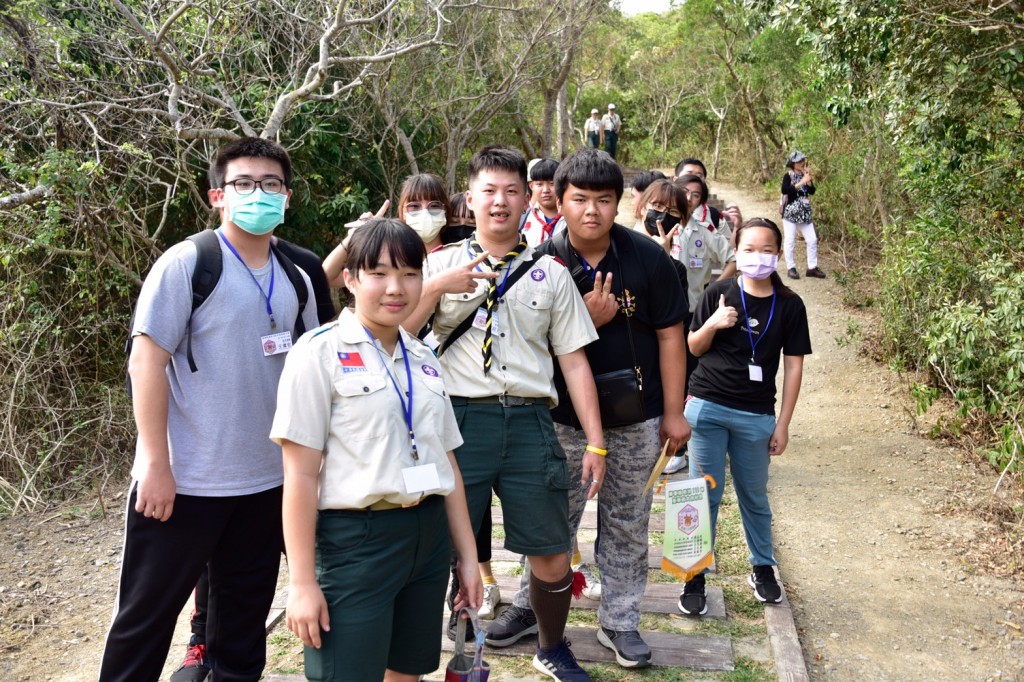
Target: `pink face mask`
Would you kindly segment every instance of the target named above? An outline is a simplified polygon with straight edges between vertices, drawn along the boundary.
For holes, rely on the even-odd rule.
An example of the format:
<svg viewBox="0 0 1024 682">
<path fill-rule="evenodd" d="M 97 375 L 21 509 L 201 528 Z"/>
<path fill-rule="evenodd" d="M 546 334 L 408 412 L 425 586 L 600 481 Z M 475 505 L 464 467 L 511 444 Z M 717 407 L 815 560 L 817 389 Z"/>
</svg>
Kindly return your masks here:
<svg viewBox="0 0 1024 682">
<path fill-rule="evenodd" d="M 761 280 L 769 277 L 776 269 L 779 257 L 778 254 L 769 254 L 754 252 L 736 252 L 736 264 L 737 270 L 747 277 L 757 280 Z"/>
</svg>

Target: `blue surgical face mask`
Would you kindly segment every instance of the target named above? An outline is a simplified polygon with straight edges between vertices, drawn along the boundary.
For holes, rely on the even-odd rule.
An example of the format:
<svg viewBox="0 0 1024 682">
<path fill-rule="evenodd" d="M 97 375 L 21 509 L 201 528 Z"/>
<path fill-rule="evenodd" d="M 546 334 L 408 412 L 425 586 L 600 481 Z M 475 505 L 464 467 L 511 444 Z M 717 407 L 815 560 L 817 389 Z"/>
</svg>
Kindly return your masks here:
<svg viewBox="0 0 1024 682">
<path fill-rule="evenodd" d="M 226 192 L 230 211 L 229 220 L 245 231 L 254 235 L 264 235 L 269 233 L 284 221 L 285 206 L 287 202 L 287 194 L 268 194 L 261 189 L 257 189 L 248 195 L 243 196 L 233 192 Z"/>
</svg>

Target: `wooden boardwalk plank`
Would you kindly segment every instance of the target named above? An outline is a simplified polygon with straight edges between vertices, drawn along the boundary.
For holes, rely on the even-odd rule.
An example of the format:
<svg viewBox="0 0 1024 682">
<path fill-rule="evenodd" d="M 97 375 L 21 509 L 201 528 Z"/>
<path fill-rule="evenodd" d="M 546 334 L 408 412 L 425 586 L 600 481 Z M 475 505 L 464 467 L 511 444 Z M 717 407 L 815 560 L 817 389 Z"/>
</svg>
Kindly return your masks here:
<svg viewBox="0 0 1024 682">
<path fill-rule="evenodd" d="M 597 514 L 596 510 L 588 510 L 583 513 L 580 526 L 581 529 L 594 530 L 597 528 Z M 653 514 L 650 519 L 649 530 L 654 531 L 663 531 L 665 518 L 663 513 L 659 514 Z M 503 523 L 503 512 L 501 507 L 491 507 L 492 519 L 492 523 L 498 525 Z"/>
<path fill-rule="evenodd" d="M 640 609 L 642 613 L 672 614 L 682 616 L 677 605 L 682 586 L 680 584 L 648 583 Z M 707 586 L 708 613 L 703 618 L 726 619 L 726 614 L 722 588 L 716 586 Z M 496 575 L 502 598 L 502 603 L 510 604 L 514 595 L 519 589 L 520 576 Z M 572 600 L 572 608 L 586 610 L 597 610 L 601 601 L 582 597 Z"/>
<path fill-rule="evenodd" d="M 734 671 L 732 641 L 727 637 L 674 634 L 644 631 L 641 635 L 652 650 L 652 665 L 660 667 L 683 667 L 707 671 Z M 568 626 L 565 635 L 571 641 L 573 654 L 581 661 L 615 663 L 614 654 L 597 641 L 595 628 Z M 484 654 L 485 660 L 494 656 L 533 656 L 536 651 L 537 642 L 535 637 L 525 637 L 517 643 L 505 648 L 486 647 Z M 454 650 L 454 644 L 444 636 L 442 643 L 443 650 L 448 653 Z"/>
</svg>

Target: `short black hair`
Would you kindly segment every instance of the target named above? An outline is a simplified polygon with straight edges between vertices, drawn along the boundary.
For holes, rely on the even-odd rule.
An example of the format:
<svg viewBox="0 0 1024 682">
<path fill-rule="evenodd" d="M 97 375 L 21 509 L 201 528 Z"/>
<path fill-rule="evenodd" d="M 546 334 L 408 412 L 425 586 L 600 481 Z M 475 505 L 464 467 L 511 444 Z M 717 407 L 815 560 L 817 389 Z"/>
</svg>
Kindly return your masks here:
<svg viewBox="0 0 1024 682">
<path fill-rule="evenodd" d="M 492 145 L 483 147 L 472 156 L 468 165 L 468 179 L 470 183 L 482 172 L 486 170 L 503 171 L 519 175 L 522 181 L 524 190 L 528 189 L 526 159 L 517 150 L 504 146 Z"/>
<path fill-rule="evenodd" d="M 668 178 L 665 174 L 657 170 L 649 170 L 637 173 L 633 178 L 630 186 L 638 192 L 642 194 L 650 184 L 657 180 L 667 180 Z"/>
<path fill-rule="evenodd" d="M 684 167 L 687 165 L 695 165 L 701 168 L 705 177 L 707 177 L 707 171 L 706 167 L 702 161 L 696 158 L 690 157 L 682 160 L 677 164 L 674 170 L 676 177 L 680 176 L 683 172 Z"/>
<path fill-rule="evenodd" d="M 537 161 L 529 170 L 529 181 L 552 181 L 559 166 L 558 162 L 549 158 L 544 158 Z"/>
<path fill-rule="evenodd" d="M 611 189 L 615 191 L 616 199 L 620 200 L 624 191 L 624 179 L 621 169 L 615 160 L 606 152 L 590 148 L 586 148 L 573 153 L 563 160 L 554 176 L 555 193 L 560 202 L 570 184 L 581 189 L 590 190 L 604 190 Z"/>
<path fill-rule="evenodd" d="M 421 271 L 426 253 L 425 245 L 420 236 L 410 227 L 400 220 L 392 218 L 375 218 L 368 221 L 354 232 L 347 247 L 348 257 L 346 268 L 354 275 L 360 271 L 375 268 L 379 263 L 383 251 L 387 250 L 391 266 L 396 267 L 410 267 Z"/>
<path fill-rule="evenodd" d="M 709 196 L 709 190 L 706 181 L 697 175 L 687 174 L 676 178 L 673 182 L 685 190 L 686 185 L 693 183 L 699 183 L 701 187 L 701 204 L 707 203 Z"/>
<path fill-rule="evenodd" d="M 276 142 L 257 137 L 243 137 L 225 145 L 218 150 L 208 169 L 208 180 L 212 189 L 218 189 L 223 187 L 227 164 L 231 161 L 241 158 L 264 158 L 276 161 L 281 165 L 286 187 L 290 188 L 292 184 L 292 168 L 289 154 L 285 148 Z"/>
<path fill-rule="evenodd" d="M 450 196 L 451 212 L 452 218 L 459 218 L 475 220 L 475 215 L 473 210 L 468 207 L 465 192 L 458 192 Z"/>
</svg>

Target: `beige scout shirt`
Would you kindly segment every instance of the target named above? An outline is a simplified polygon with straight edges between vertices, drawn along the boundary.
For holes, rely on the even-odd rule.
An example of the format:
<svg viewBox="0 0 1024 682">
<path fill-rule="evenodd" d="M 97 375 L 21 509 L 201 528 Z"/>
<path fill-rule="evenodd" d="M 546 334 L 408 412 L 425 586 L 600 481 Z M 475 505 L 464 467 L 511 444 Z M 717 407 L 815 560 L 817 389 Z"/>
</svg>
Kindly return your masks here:
<svg viewBox="0 0 1024 682">
<path fill-rule="evenodd" d="M 507 395 L 530 398 L 547 397 L 553 407 L 558 402 L 554 386 L 552 349 L 556 356 L 570 353 L 596 340 L 598 336 L 584 304 L 566 268 L 550 256 L 541 256 L 524 265 L 523 261 L 534 253 L 531 246 L 512 263 L 512 270 L 527 266 L 530 270 L 499 298 L 492 324 L 492 364 L 488 375 L 483 372 L 482 345 L 485 331 L 470 327 L 440 358 L 451 395 L 474 398 Z M 488 284 L 481 280 L 472 294 L 444 294 L 436 310 L 432 330 L 441 344 L 463 320 L 485 306 Z M 430 254 L 425 265 L 425 277 L 473 259 L 466 240 Z M 504 268 L 496 281 L 500 288 L 505 272 Z"/>
<path fill-rule="evenodd" d="M 414 461 L 403 409 L 388 370 L 405 393 L 407 389 L 407 374 L 400 344 L 390 358 L 377 343 L 372 343 L 353 312 L 345 309 L 337 321 L 301 338 L 289 352 L 279 385 L 277 408 L 270 435 L 276 441 L 288 440 L 324 453 L 319 480 L 319 509 L 361 509 L 382 500 L 397 504 L 411 504 L 430 494 L 448 495 L 454 488 L 454 474 L 446 454 L 463 443 L 436 356 L 412 335 L 402 332 L 412 378 L 413 422 L 419 457 Z M 408 494 L 401 470 L 409 467 L 432 464 L 436 467 L 440 488 Z"/>
<path fill-rule="evenodd" d="M 691 218 L 683 231 L 677 233 L 672 246 L 672 256 L 684 264 L 687 269 L 689 303 L 691 312 L 696 310 L 704 290 L 711 278 L 713 267 L 721 268 L 736 258 L 728 239 L 719 232 L 711 232 L 701 223 Z"/>
</svg>

